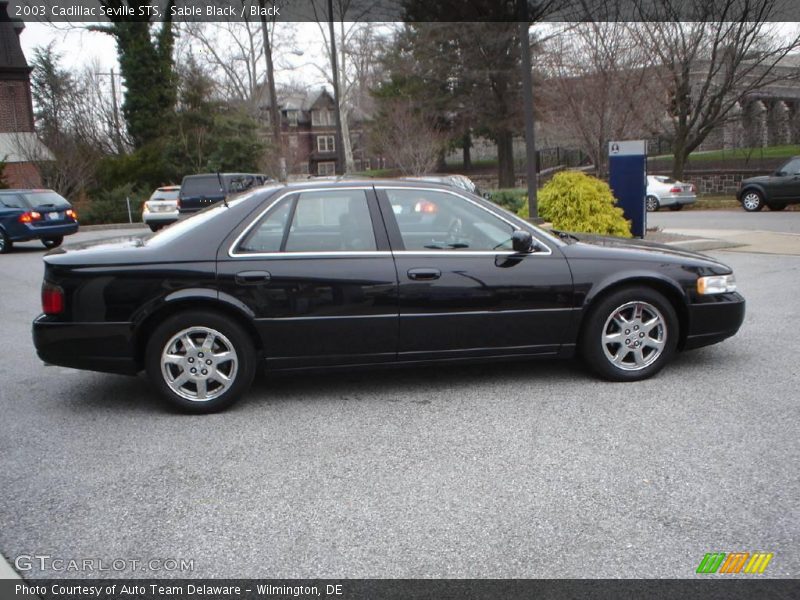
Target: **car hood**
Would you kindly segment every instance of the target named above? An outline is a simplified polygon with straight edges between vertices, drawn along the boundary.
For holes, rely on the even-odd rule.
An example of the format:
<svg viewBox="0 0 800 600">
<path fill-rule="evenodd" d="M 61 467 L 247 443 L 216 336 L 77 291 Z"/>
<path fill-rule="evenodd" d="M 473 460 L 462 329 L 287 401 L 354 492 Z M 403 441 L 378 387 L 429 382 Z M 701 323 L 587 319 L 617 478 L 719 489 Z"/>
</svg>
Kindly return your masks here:
<svg viewBox="0 0 800 600">
<path fill-rule="evenodd" d="M 706 267 L 716 272 L 727 273 L 732 271 L 728 266 L 706 255 L 664 244 L 637 239 L 631 239 L 582 233 L 571 233 L 578 241 L 563 247 L 564 254 L 568 257 L 605 258 L 612 260 L 628 260 L 670 262 L 688 265 Z"/>
</svg>

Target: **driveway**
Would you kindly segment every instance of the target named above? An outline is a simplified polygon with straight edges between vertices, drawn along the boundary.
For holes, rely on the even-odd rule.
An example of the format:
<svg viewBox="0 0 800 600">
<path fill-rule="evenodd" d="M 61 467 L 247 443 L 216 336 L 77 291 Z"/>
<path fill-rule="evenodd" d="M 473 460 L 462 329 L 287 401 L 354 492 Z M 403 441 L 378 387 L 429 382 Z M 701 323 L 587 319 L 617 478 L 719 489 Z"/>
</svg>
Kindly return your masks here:
<svg viewBox="0 0 800 600">
<path fill-rule="evenodd" d="M 790 211 L 774 212 L 767 209 L 757 213 L 748 213 L 741 209 L 735 210 L 718 210 L 714 211 L 688 210 L 677 212 L 663 210 L 653 213 L 647 213 L 647 222 L 648 228 L 657 226 L 663 229 L 747 230 L 753 230 L 800 234 L 800 211 Z"/>
<path fill-rule="evenodd" d="M 517 363 L 258 379 L 247 398 L 227 413 L 199 417 L 171 414 L 156 401 L 146 380 L 43 366 L 33 352 L 29 323 L 38 311 L 42 248 L 30 243 L 0 258 L 0 332 L 0 550 L 9 559 L 32 553 L 66 559 L 141 560 L 173 558 L 194 561 L 191 572 L 108 571 L 100 576 L 285 577 L 631 578 L 692 577 L 705 552 L 768 551 L 775 555 L 764 576 L 800 577 L 798 401 L 800 383 L 793 326 L 800 318 L 800 258 L 718 252 L 712 254 L 734 266 L 749 309 L 741 334 L 719 345 L 685 354 L 654 380 L 629 385 L 597 382 L 575 362 Z M 34 568 L 24 577 L 80 577 L 88 574 Z"/>
</svg>

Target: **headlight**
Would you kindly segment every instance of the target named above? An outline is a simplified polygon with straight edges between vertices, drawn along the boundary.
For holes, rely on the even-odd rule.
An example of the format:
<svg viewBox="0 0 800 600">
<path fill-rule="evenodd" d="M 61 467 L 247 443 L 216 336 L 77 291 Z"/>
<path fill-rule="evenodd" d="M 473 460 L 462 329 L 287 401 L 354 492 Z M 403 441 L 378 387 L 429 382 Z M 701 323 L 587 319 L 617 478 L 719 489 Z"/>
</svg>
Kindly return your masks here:
<svg viewBox="0 0 800 600">
<path fill-rule="evenodd" d="M 702 295 L 726 293 L 736 291 L 736 285 L 735 278 L 733 274 L 721 275 L 701 277 L 697 279 L 697 292 Z"/>
</svg>

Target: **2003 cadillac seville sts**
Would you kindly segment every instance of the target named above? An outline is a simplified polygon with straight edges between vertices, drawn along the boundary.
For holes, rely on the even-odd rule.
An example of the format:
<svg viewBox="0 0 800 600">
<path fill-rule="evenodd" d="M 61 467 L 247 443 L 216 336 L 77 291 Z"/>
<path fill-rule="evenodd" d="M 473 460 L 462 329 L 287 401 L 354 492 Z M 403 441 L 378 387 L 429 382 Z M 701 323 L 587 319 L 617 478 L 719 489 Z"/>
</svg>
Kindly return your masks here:
<svg viewBox="0 0 800 600">
<path fill-rule="evenodd" d="M 155 388 L 170 403 L 189 412 L 213 412 L 227 407 L 246 392 L 260 363 L 277 370 L 537 357 L 569 357 L 579 353 L 599 376 L 612 381 L 636 381 L 655 375 L 677 352 L 716 343 L 738 332 L 746 308 L 729 267 L 705 256 L 644 242 L 547 232 L 468 192 L 428 183 L 389 181 L 331 181 L 261 188 L 188 218 L 146 240 L 77 249 L 57 249 L 46 255 L 42 295 L 43 313 L 33 323 L 33 338 L 40 358 L 48 364 L 131 375 L 145 369 Z"/>
</svg>

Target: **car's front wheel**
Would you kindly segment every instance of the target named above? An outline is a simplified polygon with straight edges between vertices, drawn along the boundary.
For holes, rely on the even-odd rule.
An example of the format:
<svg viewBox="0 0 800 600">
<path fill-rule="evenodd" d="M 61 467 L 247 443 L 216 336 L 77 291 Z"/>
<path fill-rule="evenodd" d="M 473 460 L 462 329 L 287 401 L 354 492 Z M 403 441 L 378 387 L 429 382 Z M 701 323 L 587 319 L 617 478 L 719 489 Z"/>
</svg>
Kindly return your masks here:
<svg viewBox="0 0 800 600">
<path fill-rule="evenodd" d="M 216 312 L 204 311 L 187 311 L 170 317 L 157 327 L 147 343 L 145 359 L 148 376 L 161 395 L 173 406 L 185 412 L 198 413 L 211 413 L 225 409 L 236 401 L 248 390 L 254 377 L 257 358 L 252 340 L 245 330 L 236 322 Z"/>
<path fill-rule="evenodd" d="M 758 192 L 754 190 L 751 190 L 744 193 L 742 197 L 742 205 L 745 211 L 750 212 L 756 212 L 762 210 L 765 204 L 762 195 Z"/>
<path fill-rule="evenodd" d="M 6 233 L 0 230 L 0 254 L 4 254 L 9 252 L 13 245 L 12 241 L 9 238 Z"/>
<path fill-rule="evenodd" d="M 63 243 L 63 236 L 57 236 L 53 237 L 43 238 L 41 241 L 45 248 L 50 249 L 55 248 L 59 246 Z"/>
<path fill-rule="evenodd" d="M 658 198 L 654 196 L 647 196 L 646 201 L 646 210 L 649 212 L 654 212 L 659 210 L 660 204 Z"/>
<path fill-rule="evenodd" d="M 619 290 L 602 299 L 592 309 L 587 318 L 580 341 L 581 353 L 588 364 L 599 376 L 612 381 L 638 381 L 652 376 L 662 369 L 674 354 L 679 336 L 678 318 L 672 305 L 662 294 L 650 288 L 637 286 Z"/>
</svg>

